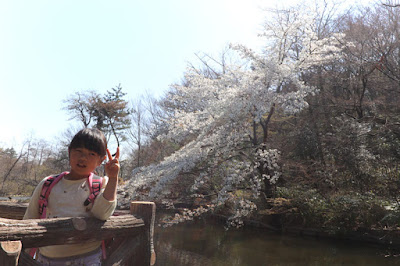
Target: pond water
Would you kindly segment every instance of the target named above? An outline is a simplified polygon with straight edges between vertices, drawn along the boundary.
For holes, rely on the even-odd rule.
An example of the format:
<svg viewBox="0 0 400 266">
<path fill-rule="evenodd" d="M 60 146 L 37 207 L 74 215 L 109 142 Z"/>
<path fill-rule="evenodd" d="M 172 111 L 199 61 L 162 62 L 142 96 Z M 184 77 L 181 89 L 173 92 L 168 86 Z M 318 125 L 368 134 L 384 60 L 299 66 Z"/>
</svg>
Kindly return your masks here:
<svg viewBox="0 0 400 266">
<path fill-rule="evenodd" d="M 319 239 L 309 237 L 293 236 L 284 235 L 260 229 L 248 228 L 225 231 L 223 225 L 201 221 L 181 224 L 166 228 L 156 227 L 154 239 L 157 256 L 156 266 L 178 266 L 183 265 L 200 266 L 212 265 L 219 266 L 270 265 L 274 266 L 287 265 L 378 265 L 400 265 L 400 252 L 395 252 L 388 247 L 357 242 Z"/>
</svg>

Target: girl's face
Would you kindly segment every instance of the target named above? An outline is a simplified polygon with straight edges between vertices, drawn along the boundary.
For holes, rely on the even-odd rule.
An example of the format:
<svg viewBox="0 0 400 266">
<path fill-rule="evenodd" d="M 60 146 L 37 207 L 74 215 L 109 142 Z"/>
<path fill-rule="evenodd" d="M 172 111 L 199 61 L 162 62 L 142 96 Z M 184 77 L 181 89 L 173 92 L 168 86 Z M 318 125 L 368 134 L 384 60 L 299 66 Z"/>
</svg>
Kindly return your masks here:
<svg viewBox="0 0 400 266">
<path fill-rule="evenodd" d="M 85 148 L 72 148 L 69 153 L 71 171 L 69 177 L 75 179 L 79 179 L 88 177 L 95 169 L 97 167 L 102 163 L 106 156 L 102 157 L 94 151 L 89 150 Z"/>
</svg>

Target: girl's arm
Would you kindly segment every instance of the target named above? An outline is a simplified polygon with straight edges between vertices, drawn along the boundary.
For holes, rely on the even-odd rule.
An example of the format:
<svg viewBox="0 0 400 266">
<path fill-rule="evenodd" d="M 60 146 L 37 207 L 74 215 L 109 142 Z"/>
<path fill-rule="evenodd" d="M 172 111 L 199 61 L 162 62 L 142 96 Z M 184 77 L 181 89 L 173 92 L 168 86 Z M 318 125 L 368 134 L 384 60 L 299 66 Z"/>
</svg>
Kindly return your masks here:
<svg viewBox="0 0 400 266">
<path fill-rule="evenodd" d="M 101 194 L 99 194 L 95 201 L 92 209 L 91 210 L 92 214 L 97 218 L 103 220 L 107 220 L 111 216 L 114 211 L 116 207 L 116 194 L 118 182 L 118 176 L 120 168 L 119 161 L 119 147 L 117 150 L 115 157 L 113 159 L 109 150 L 107 148 L 107 152 L 109 161 L 105 164 L 105 169 L 108 180 L 104 190 Z"/>
<path fill-rule="evenodd" d="M 112 201 L 107 200 L 104 196 L 104 192 L 107 188 L 109 184 L 109 179 L 106 175 L 106 177 L 103 177 L 103 182 L 104 190 L 97 196 L 95 202 L 94 200 L 93 206 L 90 210 L 93 216 L 101 220 L 107 220 L 113 213 L 115 209 L 117 204 L 117 200 L 110 200 Z"/>
<path fill-rule="evenodd" d="M 39 198 L 44 182 L 45 179 L 43 179 L 36 187 L 30 199 L 29 204 L 24 215 L 23 219 L 38 219 L 40 218 L 39 209 Z"/>
</svg>

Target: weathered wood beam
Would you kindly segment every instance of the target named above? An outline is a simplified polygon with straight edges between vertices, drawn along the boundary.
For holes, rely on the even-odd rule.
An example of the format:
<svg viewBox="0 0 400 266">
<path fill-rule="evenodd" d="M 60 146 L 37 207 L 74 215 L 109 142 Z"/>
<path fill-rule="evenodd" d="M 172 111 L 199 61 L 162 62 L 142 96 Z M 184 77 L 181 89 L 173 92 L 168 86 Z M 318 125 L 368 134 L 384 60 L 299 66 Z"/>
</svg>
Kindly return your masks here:
<svg viewBox="0 0 400 266">
<path fill-rule="evenodd" d="M 22 243 L 19 241 L 2 241 L 4 242 L 0 242 L 0 265 L 5 266 L 16 266 L 18 265 L 18 261 L 22 248 Z"/>
<path fill-rule="evenodd" d="M 25 212 L 28 205 L 28 203 L 20 203 L 3 201 L 1 202 L 0 203 L 0 217 L 2 218 L 13 219 L 22 220 L 23 217 Z"/>
<path fill-rule="evenodd" d="M 72 244 L 100 240 L 115 237 L 123 237 L 139 235 L 145 228 L 144 220 L 131 215 L 123 215 L 121 216 L 112 216 L 106 221 L 102 221 L 95 218 L 83 218 L 79 217 L 71 218 L 33 219 L 27 220 L 18 220 L 4 219 L 0 218 L 0 241 L 13 241 L 18 240 L 22 241 L 24 248 L 37 247 L 52 245 L 67 244 Z"/>
<path fill-rule="evenodd" d="M 14 219 L 18 220 L 22 220 L 23 217 L 28 206 L 28 203 L 21 203 L 5 201 L 0 201 L 0 218 Z M 131 213 L 130 212 L 129 210 L 115 210 L 114 215 L 117 216 L 127 214 Z"/>
<path fill-rule="evenodd" d="M 155 216 L 156 206 L 154 202 L 132 201 L 130 206 L 130 210 L 131 214 L 136 214 L 141 217 L 142 217 L 145 223 L 145 228 L 144 233 L 139 236 L 141 243 L 140 247 L 137 249 L 138 253 L 134 254 L 133 259 L 129 265 L 138 265 L 133 263 L 138 263 L 133 260 L 139 258 L 139 262 L 144 263 L 140 265 L 154 265 L 156 260 L 156 253 L 155 253 L 153 240 L 154 230 Z"/>
<path fill-rule="evenodd" d="M 155 213 L 155 204 L 152 202 L 132 202 L 130 212 L 118 210 L 107 221 L 103 221 L 93 218 L 84 218 L 78 217 L 43 219 L 21 220 L 25 212 L 27 204 L 14 203 L 8 202 L 0 202 L 0 221 L 0 249 L 6 250 L 6 254 L 0 254 L 0 260 L 5 259 L 13 252 L 7 249 L 8 241 L 13 241 L 22 242 L 23 248 L 39 247 L 43 246 L 65 244 L 71 244 L 106 239 L 114 239 L 115 247 L 110 246 L 110 257 L 105 261 L 105 265 L 154 265 L 155 261 L 155 256 L 153 240 Z M 26 252 L 19 252 L 19 265 L 33 266 L 38 265 Z M 1 247 L 2 243 L 6 248 Z M 8 266 L 13 264 L 4 264 Z M 1 260 L 0 265 L 3 265 Z"/>
</svg>

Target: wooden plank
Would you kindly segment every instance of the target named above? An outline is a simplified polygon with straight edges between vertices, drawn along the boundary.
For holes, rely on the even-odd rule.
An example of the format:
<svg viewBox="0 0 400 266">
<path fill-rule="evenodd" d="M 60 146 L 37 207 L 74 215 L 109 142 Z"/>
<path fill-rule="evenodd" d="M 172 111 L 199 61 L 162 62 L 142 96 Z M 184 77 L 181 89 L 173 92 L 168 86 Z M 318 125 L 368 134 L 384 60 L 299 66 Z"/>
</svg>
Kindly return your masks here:
<svg viewBox="0 0 400 266">
<path fill-rule="evenodd" d="M 0 218 L 14 219 L 18 220 L 22 220 L 25 213 L 27 206 L 28 208 L 28 203 L 21 203 L 5 201 L 0 201 Z M 114 214 L 112 215 L 118 216 L 126 214 L 128 214 L 131 212 L 128 210 L 115 210 Z"/>
<path fill-rule="evenodd" d="M 22 249 L 22 245 L 21 241 L 4 241 L 0 242 L 0 265 L 5 266 L 17 266 L 18 264 L 18 260 Z"/>
<path fill-rule="evenodd" d="M 126 215 L 123 211 L 116 211 L 114 216 L 110 217 L 108 221 L 103 221 L 93 218 L 60 218 L 29 220 L 14 220 L 23 218 L 27 204 L 11 203 L 0 202 L 0 216 L 14 218 L 14 219 L 0 219 L 0 241 L 17 240 L 21 240 L 24 248 L 37 247 L 50 245 L 69 244 L 106 239 L 121 239 L 113 242 L 119 244 L 116 248 L 105 262 L 105 265 L 154 265 L 155 261 L 155 256 L 153 240 L 155 212 L 155 204 L 152 202 L 132 202 L 131 207 L 130 214 Z M 19 265 L 34 266 L 39 264 L 30 258 L 28 254 L 20 252 Z"/>
<path fill-rule="evenodd" d="M 24 248 L 37 247 L 52 245 L 67 244 L 71 244 L 94 241 L 116 237 L 134 236 L 141 233 L 145 228 L 144 220 L 131 215 L 123 215 L 121 216 L 112 216 L 106 221 L 102 221 L 95 218 L 83 218 L 79 217 L 73 218 L 62 218 L 40 219 L 22 220 L 0 219 L 0 241 L 17 240 L 22 241 Z"/>
<path fill-rule="evenodd" d="M 28 203 L 20 203 L 3 201 L 1 202 L 0 203 L 0 217 L 10 219 L 17 219 L 22 220 L 23 217 L 25 213 Z"/>
</svg>

